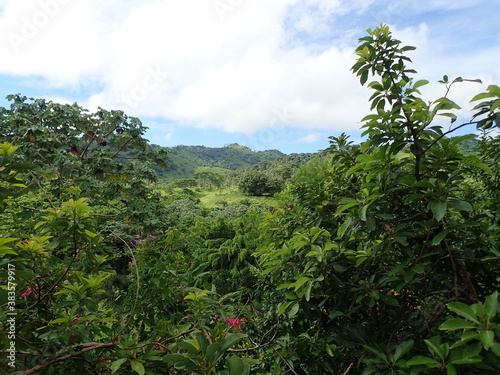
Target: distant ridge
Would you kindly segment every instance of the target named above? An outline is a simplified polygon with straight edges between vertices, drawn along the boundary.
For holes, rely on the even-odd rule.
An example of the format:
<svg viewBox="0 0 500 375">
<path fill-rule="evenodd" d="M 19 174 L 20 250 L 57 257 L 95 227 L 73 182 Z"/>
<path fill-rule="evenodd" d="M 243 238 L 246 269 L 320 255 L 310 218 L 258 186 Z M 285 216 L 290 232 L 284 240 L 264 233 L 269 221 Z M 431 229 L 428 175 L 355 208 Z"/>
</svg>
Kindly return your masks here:
<svg viewBox="0 0 500 375">
<path fill-rule="evenodd" d="M 167 169 L 163 171 L 158 171 L 161 176 L 168 179 L 173 179 L 193 177 L 197 169 L 205 167 L 218 168 L 229 170 L 235 170 L 239 168 L 255 165 L 263 161 L 271 161 L 288 156 L 278 150 L 254 151 L 247 147 L 235 143 L 221 147 L 191 146 L 180 145 L 173 147 L 165 147 L 168 153 L 169 160 Z"/>
</svg>

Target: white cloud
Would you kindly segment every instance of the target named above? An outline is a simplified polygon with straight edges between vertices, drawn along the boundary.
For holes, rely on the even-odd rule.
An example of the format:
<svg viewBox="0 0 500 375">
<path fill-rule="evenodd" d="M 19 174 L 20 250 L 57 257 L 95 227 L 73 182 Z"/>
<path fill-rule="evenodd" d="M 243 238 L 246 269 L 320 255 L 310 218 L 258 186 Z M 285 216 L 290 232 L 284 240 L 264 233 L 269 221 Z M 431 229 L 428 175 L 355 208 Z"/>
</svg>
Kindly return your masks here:
<svg viewBox="0 0 500 375">
<path fill-rule="evenodd" d="M 106 2 L 62 0 L 1 0 L 0 33 L 3 37 L 0 41 L 0 72 L 24 77 L 35 76 L 45 80 L 47 86 L 60 87 L 72 92 L 81 91 L 91 82 L 97 89 L 88 93 L 88 100 L 83 105 L 93 109 L 99 106 L 110 109 L 121 108 L 135 116 L 164 119 L 182 125 L 204 127 L 213 126 L 229 132 L 251 134 L 263 129 L 291 126 L 311 130 L 347 131 L 359 129 L 359 121 L 368 111 L 369 90 L 360 86 L 350 69 L 355 60 L 353 50 L 364 29 L 378 23 L 379 18 L 388 18 L 396 37 L 419 48 L 411 55 L 422 78 L 437 79 L 444 74 L 484 78 L 487 82 L 500 79 L 499 54 L 495 45 L 477 50 L 472 56 L 458 50 L 451 54 L 446 39 L 436 39 L 436 28 L 423 18 L 404 27 L 399 23 L 401 2 L 373 0 L 283 0 L 211 1 L 110 0 Z M 441 0 L 431 0 L 424 3 L 410 3 L 404 13 L 422 14 L 424 10 L 460 9 L 471 5 L 470 1 L 445 2 Z M 440 88 L 428 89 L 429 95 L 439 94 Z M 163 138 L 170 137 L 173 132 L 166 130 Z"/>
<path fill-rule="evenodd" d="M 318 133 L 310 133 L 305 136 L 300 138 L 295 141 L 297 143 L 314 143 L 318 141 L 322 138 L 324 138 L 324 134 Z"/>
</svg>

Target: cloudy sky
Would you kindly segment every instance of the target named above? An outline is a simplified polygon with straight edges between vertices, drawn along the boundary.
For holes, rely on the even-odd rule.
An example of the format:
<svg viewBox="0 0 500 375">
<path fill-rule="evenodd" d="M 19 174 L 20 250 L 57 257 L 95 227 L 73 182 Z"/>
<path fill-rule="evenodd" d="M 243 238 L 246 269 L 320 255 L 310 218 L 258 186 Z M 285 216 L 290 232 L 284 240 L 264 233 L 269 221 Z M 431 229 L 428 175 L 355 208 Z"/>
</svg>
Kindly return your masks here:
<svg viewBox="0 0 500 375">
<path fill-rule="evenodd" d="M 86 108 L 124 109 L 129 115 L 138 116 L 149 129 L 147 136 L 151 143 L 167 146 L 199 144 L 216 147 L 236 142 L 257 150 L 278 149 L 284 152 L 313 152 L 328 146 L 327 137 L 345 132 L 359 141 L 360 120 L 368 111 L 369 91 L 361 86 L 349 70 L 355 60 L 354 49 L 367 28 L 374 28 L 382 22 L 389 24 L 395 36 L 405 44 L 418 47 L 411 55 L 419 78 L 435 82 L 445 75 L 483 79 L 484 85 L 464 83 L 452 92 L 452 97 L 467 108 L 467 99 L 490 84 L 500 84 L 500 0 L 422 0 L 418 1 L 374 0 L 61 0 L 0 0 L 0 106 L 7 106 L 6 95 L 16 93 L 66 103 L 76 102 Z M 442 86 L 431 83 L 423 93 L 430 100 L 445 94 Z M 444 117 L 441 124 L 448 125 Z"/>
</svg>

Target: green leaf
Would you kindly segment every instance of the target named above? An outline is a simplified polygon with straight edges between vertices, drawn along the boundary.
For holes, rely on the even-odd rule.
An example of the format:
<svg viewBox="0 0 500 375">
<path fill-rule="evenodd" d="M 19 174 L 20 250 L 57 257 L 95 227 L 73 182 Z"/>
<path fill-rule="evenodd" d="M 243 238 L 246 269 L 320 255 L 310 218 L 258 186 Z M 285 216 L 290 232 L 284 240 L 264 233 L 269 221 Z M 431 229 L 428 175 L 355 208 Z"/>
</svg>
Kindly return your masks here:
<svg viewBox="0 0 500 375">
<path fill-rule="evenodd" d="M 418 88 L 428 84 L 430 82 L 427 80 L 419 80 L 413 84 L 413 90 L 417 90 Z"/>
<path fill-rule="evenodd" d="M 378 347 L 370 345 L 363 345 L 363 348 L 376 356 L 384 362 L 387 362 L 385 353 Z"/>
<path fill-rule="evenodd" d="M 352 219 L 350 218 L 346 219 L 343 224 L 338 228 L 337 232 L 337 236 L 339 237 L 343 237 L 347 230 L 351 225 L 352 223 Z"/>
<path fill-rule="evenodd" d="M 447 98 L 443 97 L 443 98 L 438 99 L 433 103 L 436 103 L 436 108 L 435 106 L 434 112 L 436 112 L 440 110 L 461 109 L 461 107 L 451 100 Z"/>
<path fill-rule="evenodd" d="M 136 372 L 136 373 L 140 375 L 144 375 L 145 374 L 145 370 L 143 366 L 139 361 L 131 359 L 130 362 L 132 370 Z"/>
<path fill-rule="evenodd" d="M 465 318 L 478 324 L 481 324 L 478 320 L 476 315 L 471 307 L 461 302 L 452 302 L 447 304 L 448 309 Z"/>
<path fill-rule="evenodd" d="M 447 210 L 447 206 L 446 197 L 438 197 L 440 198 L 434 200 L 430 202 L 430 207 L 434 217 L 437 221 L 441 221 L 445 215 Z"/>
<path fill-rule="evenodd" d="M 110 367 L 111 371 L 114 373 L 119 370 L 122 365 L 123 364 L 129 359 L 127 358 L 121 358 L 113 362 L 112 363 Z"/>
<path fill-rule="evenodd" d="M 462 350 L 456 351 L 452 354 L 450 362 L 456 365 L 465 364 L 471 364 L 478 363 L 482 362 L 482 357 L 479 355 L 482 349 L 481 343 L 477 343 L 477 344 L 465 346 Z"/>
<path fill-rule="evenodd" d="M 222 342 L 222 343 L 220 351 L 224 353 L 231 347 L 235 345 L 242 340 L 248 336 L 246 334 L 238 333 L 230 333 Z"/>
<path fill-rule="evenodd" d="M 458 318 L 450 318 L 439 326 L 440 331 L 441 330 L 448 330 L 469 329 L 474 328 L 478 325 L 470 321 Z"/>
<path fill-rule="evenodd" d="M 292 318 L 296 315 L 298 311 L 300 306 L 298 302 L 296 302 L 292 307 L 288 313 L 288 317 L 291 319 Z"/>
<path fill-rule="evenodd" d="M 491 350 L 496 356 L 500 357 L 500 343 L 496 343 L 490 348 Z"/>
<path fill-rule="evenodd" d="M 215 363 L 218 359 L 223 353 L 219 352 L 222 344 L 221 342 L 216 342 L 208 346 L 205 353 L 205 359 L 206 361 Z"/>
<path fill-rule="evenodd" d="M 439 362 L 431 358 L 424 356 L 414 356 L 414 357 L 407 361 L 407 365 L 410 366 L 414 366 L 425 365 L 429 367 L 434 367 L 439 366 Z"/>
<path fill-rule="evenodd" d="M 229 373 L 231 375 L 248 375 L 249 373 L 250 366 L 242 361 L 241 358 L 233 354 L 229 359 L 228 361 Z"/>
<path fill-rule="evenodd" d="M 360 81 L 361 85 L 364 85 L 366 82 L 368 78 L 369 71 L 366 69 L 367 70 L 363 70 L 360 76 Z"/>
<path fill-rule="evenodd" d="M 457 375 L 457 372 L 455 368 L 452 364 L 448 364 L 446 365 L 447 375 Z"/>
<path fill-rule="evenodd" d="M 279 315 L 283 314 L 283 312 L 287 310 L 294 302 L 295 301 L 290 301 L 288 302 L 282 303 L 279 307 L 277 311 L 278 316 Z"/>
<path fill-rule="evenodd" d="M 69 318 L 60 318 L 53 320 L 48 323 L 50 324 L 60 324 L 67 323 L 69 320 Z"/>
<path fill-rule="evenodd" d="M 457 200 L 452 200 L 448 202 L 449 207 L 455 209 L 459 211 L 462 211 L 471 212 L 473 209 L 472 205 L 469 202 L 461 200 L 455 199 Z"/>
<path fill-rule="evenodd" d="M 495 344 L 494 339 L 494 335 L 495 337 L 494 331 L 490 330 L 482 330 L 484 331 L 480 331 L 479 336 L 481 342 L 483 346 L 486 350 L 488 350 Z"/>
<path fill-rule="evenodd" d="M 425 340 L 424 341 L 428 347 L 431 353 L 432 353 L 442 361 L 445 361 L 447 356 L 449 352 L 449 347 L 446 343 L 444 344 L 440 344 L 440 337 L 438 336 L 433 337 L 433 338 Z"/>
<path fill-rule="evenodd" d="M 484 304 L 486 317 L 488 322 L 488 323 L 496 316 L 498 305 L 498 292 L 496 292 L 491 295 L 487 297 Z"/>
<path fill-rule="evenodd" d="M 435 236 L 434 237 L 432 240 L 432 245 L 437 246 L 435 245 L 439 245 L 445 236 L 447 235 L 448 231 L 444 230 L 443 230 Z"/>
<path fill-rule="evenodd" d="M 392 360 L 394 362 L 396 362 L 413 347 L 414 343 L 414 341 L 413 340 L 409 340 L 404 342 L 403 342 L 397 346 L 394 354 Z"/>
<path fill-rule="evenodd" d="M 311 279 L 308 277 L 300 277 L 296 282 L 291 285 L 292 287 L 294 284 L 295 288 L 294 290 L 295 292 L 297 291 L 307 282 Z"/>
<path fill-rule="evenodd" d="M 472 102 L 480 100 L 489 98 L 495 95 L 491 94 L 493 93 L 488 92 L 484 92 L 479 94 L 478 94 L 473 97 L 470 101 Z"/>
<path fill-rule="evenodd" d="M 400 307 L 399 303 L 396 298 L 395 298 L 392 296 L 384 294 L 380 294 L 380 300 L 386 304 L 390 306 L 396 307 Z"/>
<path fill-rule="evenodd" d="M 188 351 L 189 353 L 196 354 L 199 352 L 198 348 L 197 348 L 193 345 L 187 341 L 182 341 L 179 345 L 179 347 Z"/>
</svg>

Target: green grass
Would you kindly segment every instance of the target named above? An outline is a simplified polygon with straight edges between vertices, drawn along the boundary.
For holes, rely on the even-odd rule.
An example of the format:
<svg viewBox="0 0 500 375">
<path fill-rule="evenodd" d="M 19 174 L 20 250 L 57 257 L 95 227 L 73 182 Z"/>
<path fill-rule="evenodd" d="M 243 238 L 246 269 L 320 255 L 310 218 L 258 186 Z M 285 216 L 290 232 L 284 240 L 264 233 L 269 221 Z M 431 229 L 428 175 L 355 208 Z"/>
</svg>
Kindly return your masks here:
<svg viewBox="0 0 500 375">
<path fill-rule="evenodd" d="M 243 200 L 249 201 L 252 203 L 264 203 L 270 206 L 275 206 L 279 205 L 278 200 L 272 197 L 264 196 L 260 197 L 246 196 L 244 195 L 235 188 L 227 188 L 229 189 L 224 189 L 202 190 L 196 193 L 196 197 L 200 199 L 201 203 L 208 208 L 212 208 L 226 204 L 231 204 L 238 203 Z"/>
</svg>

